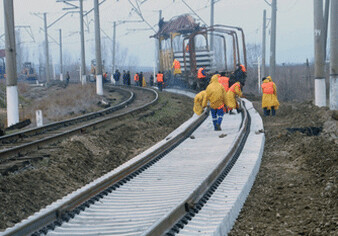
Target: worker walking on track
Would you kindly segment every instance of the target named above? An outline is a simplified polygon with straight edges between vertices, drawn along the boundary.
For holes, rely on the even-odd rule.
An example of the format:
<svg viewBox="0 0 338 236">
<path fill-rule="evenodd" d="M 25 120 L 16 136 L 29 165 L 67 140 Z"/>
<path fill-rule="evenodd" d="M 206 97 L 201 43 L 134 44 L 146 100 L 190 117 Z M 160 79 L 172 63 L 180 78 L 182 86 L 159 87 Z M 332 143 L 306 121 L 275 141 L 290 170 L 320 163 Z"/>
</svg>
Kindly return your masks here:
<svg viewBox="0 0 338 236">
<path fill-rule="evenodd" d="M 194 105 L 193 109 L 194 113 L 198 114 L 196 115 L 201 115 L 203 112 L 204 111 L 203 102 L 206 98 L 206 91 L 204 90 L 200 92 L 195 96 L 194 101 Z"/>
<path fill-rule="evenodd" d="M 270 114 L 270 109 L 273 117 L 274 115 L 275 117 L 276 111 L 280 106 L 277 96 L 277 89 L 275 84 L 272 80 L 270 76 L 267 76 L 262 79 L 263 81 L 262 86 L 261 84 L 263 94 L 262 97 L 262 107 L 264 112 L 264 116 L 269 116 Z"/>
<path fill-rule="evenodd" d="M 236 82 L 231 86 L 226 94 L 226 105 L 229 110 L 230 110 L 230 114 L 232 114 L 232 112 L 231 110 L 236 108 L 238 113 L 241 112 L 241 109 L 240 109 L 238 104 L 236 100 L 236 97 L 243 97 L 242 91 L 241 90 L 241 86 L 243 86 L 243 84 L 239 82 Z"/>
<path fill-rule="evenodd" d="M 160 70 L 157 75 L 157 82 L 158 88 L 161 92 L 163 88 L 164 79 L 164 76 L 162 72 L 161 74 Z"/>
<path fill-rule="evenodd" d="M 203 108 L 207 106 L 207 104 L 208 100 L 210 102 L 211 114 L 215 131 L 217 131 L 221 130 L 221 125 L 223 118 L 224 112 L 223 108 L 226 101 L 226 93 L 224 87 L 218 82 L 219 74 L 216 74 L 212 76 L 212 77 L 209 84 L 206 89 L 206 95 L 202 105 Z"/>
</svg>

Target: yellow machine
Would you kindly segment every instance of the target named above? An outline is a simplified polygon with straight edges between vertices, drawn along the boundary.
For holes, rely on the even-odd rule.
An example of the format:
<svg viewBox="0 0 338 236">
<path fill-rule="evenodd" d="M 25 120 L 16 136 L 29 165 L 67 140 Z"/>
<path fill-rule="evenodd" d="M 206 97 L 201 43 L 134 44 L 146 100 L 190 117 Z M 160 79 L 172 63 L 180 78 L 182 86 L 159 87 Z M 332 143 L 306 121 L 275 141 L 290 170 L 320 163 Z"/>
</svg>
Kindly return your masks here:
<svg viewBox="0 0 338 236">
<path fill-rule="evenodd" d="M 20 75 L 20 79 L 23 80 L 35 80 L 37 79 L 37 75 L 35 69 L 33 67 L 31 62 L 26 62 L 23 64 L 23 68 Z"/>
</svg>

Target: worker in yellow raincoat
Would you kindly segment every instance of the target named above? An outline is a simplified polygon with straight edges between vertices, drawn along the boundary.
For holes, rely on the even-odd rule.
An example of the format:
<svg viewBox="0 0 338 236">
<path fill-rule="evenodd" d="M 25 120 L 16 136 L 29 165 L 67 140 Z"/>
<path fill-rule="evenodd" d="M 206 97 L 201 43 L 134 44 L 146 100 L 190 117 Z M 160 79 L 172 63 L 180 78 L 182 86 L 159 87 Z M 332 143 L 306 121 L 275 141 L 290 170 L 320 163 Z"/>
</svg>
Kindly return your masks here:
<svg viewBox="0 0 338 236">
<path fill-rule="evenodd" d="M 231 110 L 236 108 L 238 113 L 242 110 L 239 109 L 239 106 L 236 100 L 236 97 L 243 97 L 242 91 L 241 90 L 241 86 L 243 86 L 240 82 L 236 82 L 230 87 L 226 94 L 226 105 L 229 110 L 230 110 L 230 114 L 233 114 Z"/>
<path fill-rule="evenodd" d="M 194 101 L 194 105 L 193 110 L 197 115 L 201 115 L 203 113 L 204 109 L 203 104 L 203 100 L 205 100 L 206 96 L 206 91 L 204 90 L 200 92 L 195 96 Z"/>
<path fill-rule="evenodd" d="M 203 108 L 207 106 L 208 100 L 210 103 L 210 109 L 213 123 L 215 131 L 221 130 L 221 125 L 223 118 L 224 112 L 223 108 L 226 100 L 225 97 L 226 92 L 223 86 L 218 82 L 219 74 L 216 74 L 212 76 L 212 77 L 209 84 L 206 89 L 206 95 L 203 101 L 202 108 L 203 106 Z"/>
<path fill-rule="evenodd" d="M 270 109 L 273 117 L 274 115 L 275 117 L 276 111 L 280 106 L 277 96 L 277 89 L 275 84 L 272 80 L 270 76 L 267 76 L 262 79 L 263 81 L 262 86 L 261 84 L 263 94 L 262 97 L 262 107 L 264 112 L 264 116 L 269 116 L 270 114 Z"/>
</svg>

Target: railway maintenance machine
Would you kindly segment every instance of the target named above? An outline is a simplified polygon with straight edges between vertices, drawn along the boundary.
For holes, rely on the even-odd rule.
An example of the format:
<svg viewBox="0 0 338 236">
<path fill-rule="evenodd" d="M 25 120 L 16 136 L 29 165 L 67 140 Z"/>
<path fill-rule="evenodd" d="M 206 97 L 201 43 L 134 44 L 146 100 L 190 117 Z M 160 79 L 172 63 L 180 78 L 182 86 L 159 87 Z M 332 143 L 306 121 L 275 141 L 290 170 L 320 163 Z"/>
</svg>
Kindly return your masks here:
<svg viewBox="0 0 338 236">
<path fill-rule="evenodd" d="M 205 71 L 211 74 L 217 71 L 225 71 L 228 75 L 235 71 L 237 64 L 242 64 L 247 68 L 245 37 L 243 30 L 239 27 L 223 25 L 201 26 L 190 14 L 186 14 L 174 17 L 166 23 L 163 18 L 159 21 L 159 32 L 149 37 L 158 39 L 158 49 L 159 70 L 163 72 L 169 86 L 174 79 L 185 86 L 194 89 L 199 89 L 199 82 L 197 78 L 197 72 L 200 67 L 205 67 Z M 180 62 L 182 74 L 174 77 L 172 71 L 172 66 L 174 58 Z M 212 45 L 208 42 L 212 40 Z"/>
</svg>

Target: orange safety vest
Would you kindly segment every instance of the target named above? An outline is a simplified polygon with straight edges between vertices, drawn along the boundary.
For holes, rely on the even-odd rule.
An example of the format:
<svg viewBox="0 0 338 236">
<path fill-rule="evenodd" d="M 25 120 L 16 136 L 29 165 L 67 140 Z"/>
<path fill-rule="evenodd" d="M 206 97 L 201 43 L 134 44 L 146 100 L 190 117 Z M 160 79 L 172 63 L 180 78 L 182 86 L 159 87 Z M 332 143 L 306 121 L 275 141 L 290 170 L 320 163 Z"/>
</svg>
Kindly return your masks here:
<svg viewBox="0 0 338 236">
<path fill-rule="evenodd" d="M 235 87 L 238 86 L 240 90 L 240 84 L 236 82 L 236 83 L 232 85 L 229 89 L 229 91 L 231 91 L 235 93 Z"/>
<path fill-rule="evenodd" d="M 274 91 L 273 86 L 273 82 L 269 82 L 267 83 L 263 83 L 261 86 L 264 94 L 273 94 Z"/>
<path fill-rule="evenodd" d="M 189 52 L 189 44 L 187 44 L 186 48 L 186 52 Z"/>
<path fill-rule="evenodd" d="M 134 81 L 139 81 L 139 77 L 138 74 L 135 74 L 134 79 Z"/>
<path fill-rule="evenodd" d="M 178 60 L 174 60 L 174 69 L 180 69 L 181 68 L 180 63 Z"/>
<path fill-rule="evenodd" d="M 158 73 L 157 76 L 157 82 L 163 82 L 163 74 L 162 73 Z"/>
<path fill-rule="evenodd" d="M 218 78 L 218 82 L 225 88 L 226 92 L 229 90 L 229 78 L 224 76 L 222 76 Z"/>
<path fill-rule="evenodd" d="M 197 78 L 200 79 L 207 77 L 206 76 L 202 74 L 202 70 L 203 72 L 204 68 L 199 68 L 197 75 Z"/>
<path fill-rule="evenodd" d="M 244 72 L 246 72 L 246 69 L 244 65 L 240 65 L 241 70 Z"/>
</svg>

